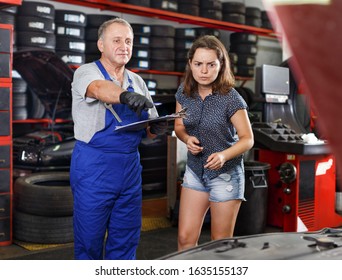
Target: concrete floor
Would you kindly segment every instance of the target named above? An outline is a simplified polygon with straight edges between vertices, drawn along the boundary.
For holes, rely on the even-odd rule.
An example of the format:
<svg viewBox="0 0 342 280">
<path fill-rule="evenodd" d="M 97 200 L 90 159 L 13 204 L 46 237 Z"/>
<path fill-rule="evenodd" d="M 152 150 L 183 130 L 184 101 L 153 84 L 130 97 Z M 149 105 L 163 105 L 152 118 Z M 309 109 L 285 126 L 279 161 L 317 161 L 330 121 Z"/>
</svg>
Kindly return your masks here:
<svg viewBox="0 0 342 280">
<path fill-rule="evenodd" d="M 153 260 L 174 252 L 177 250 L 177 227 L 169 227 L 166 228 L 142 232 L 141 235 L 140 243 L 137 250 L 137 260 Z M 0 259 L 5 260 L 74 260 L 73 244 L 62 245 L 56 248 L 43 249 L 34 251 L 30 251 L 22 247 L 12 243 L 12 245 L 0 247 Z M 205 226 L 202 232 L 200 243 L 210 241 L 210 232 L 209 228 Z"/>
</svg>

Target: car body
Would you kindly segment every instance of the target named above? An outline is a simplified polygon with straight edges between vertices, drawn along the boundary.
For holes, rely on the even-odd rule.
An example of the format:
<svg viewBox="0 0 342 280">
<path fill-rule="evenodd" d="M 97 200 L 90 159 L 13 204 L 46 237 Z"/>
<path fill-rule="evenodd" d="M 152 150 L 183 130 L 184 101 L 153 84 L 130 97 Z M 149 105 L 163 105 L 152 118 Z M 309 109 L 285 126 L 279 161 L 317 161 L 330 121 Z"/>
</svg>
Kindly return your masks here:
<svg viewBox="0 0 342 280">
<path fill-rule="evenodd" d="M 325 228 L 321 230 L 313 232 L 283 232 L 267 233 L 236 237 L 219 240 L 211 241 L 190 249 L 179 252 L 171 253 L 159 259 L 166 260 L 290 260 L 330 260 L 328 259 L 338 260 L 342 260 L 342 228 Z"/>
<path fill-rule="evenodd" d="M 14 168 L 21 169 L 27 169 L 35 171 L 54 170 L 68 170 L 70 165 L 71 155 L 75 144 L 75 140 L 71 132 L 59 131 L 40 130 L 28 133 L 22 136 L 13 138 L 13 160 Z"/>
</svg>

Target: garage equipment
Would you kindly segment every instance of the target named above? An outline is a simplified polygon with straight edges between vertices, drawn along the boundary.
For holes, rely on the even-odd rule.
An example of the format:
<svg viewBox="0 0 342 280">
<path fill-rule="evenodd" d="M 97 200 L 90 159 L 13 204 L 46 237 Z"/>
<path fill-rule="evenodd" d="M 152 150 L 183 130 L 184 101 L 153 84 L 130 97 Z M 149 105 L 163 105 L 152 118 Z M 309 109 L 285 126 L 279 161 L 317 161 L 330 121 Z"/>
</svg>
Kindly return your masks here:
<svg viewBox="0 0 342 280">
<path fill-rule="evenodd" d="M 268 225 L 279 227 L 284 231 L 308 231 L 318 230 L 324 227 L 334 227 L 342 225 L 342 216 L 335 212 L 336 174 L 335 158 L 331 153 L 328 143 L 324 141 L 319 141 L 312 143 L 305 142 L 302 136 L 307 134 L 301 123 L 297 120 L 295 101 L 295 92 L 290 90 L 290 68 L 268 65 L 263 65 L 257 68 L 256 85 L 256 92 L 264 96 L 266 100 L 264 104 L 263 122 L 252 124 L 256 145 L 258 149 L 258 160 L 270 163 L 267 220 Z"/>
</svg>

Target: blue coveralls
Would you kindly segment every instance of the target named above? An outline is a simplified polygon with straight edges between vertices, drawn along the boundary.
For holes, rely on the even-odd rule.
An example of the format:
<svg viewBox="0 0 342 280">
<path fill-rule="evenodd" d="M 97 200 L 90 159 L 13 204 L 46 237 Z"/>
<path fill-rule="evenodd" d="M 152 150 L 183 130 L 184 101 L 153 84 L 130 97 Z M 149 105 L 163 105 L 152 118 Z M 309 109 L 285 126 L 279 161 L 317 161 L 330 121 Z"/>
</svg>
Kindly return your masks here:
<svg viewBox="0 0 342 280">
<path fill-rule="evenodd" d="M 127 260 L 136 258 L 136 250 L 140 236 L 141 222 L 141 205 L 142 201 L 141 176 L 142 169 L 138 149 L 138 145 L 146 132 L 143 130 L 135 132 L 114 132 L 115 127 L 120 125 L 111 112 L 107 109 L 104 129 L 96 133 L 88 143 L 77 141 L 74 148 L 70 171 L 70 179 L 74 200 L 74 247 L 75 259 L 122 259 Z M 119 104 L 112 106 L 120 117 L 123 125 L 148 118 L 148 113 L 144 110 L 139 118 L 136 113 L 129 109 L 127 105 Z M 127 90 L 134 91 L 132 82 L 129 78 L 130 85 Z M 102 72 L 107 80 L 110 75 Z M 103 249 L 105 245 L 105 252 L 103 257 Z M 107 239 L 103 240 L 107 233 Z"/>
</svg>

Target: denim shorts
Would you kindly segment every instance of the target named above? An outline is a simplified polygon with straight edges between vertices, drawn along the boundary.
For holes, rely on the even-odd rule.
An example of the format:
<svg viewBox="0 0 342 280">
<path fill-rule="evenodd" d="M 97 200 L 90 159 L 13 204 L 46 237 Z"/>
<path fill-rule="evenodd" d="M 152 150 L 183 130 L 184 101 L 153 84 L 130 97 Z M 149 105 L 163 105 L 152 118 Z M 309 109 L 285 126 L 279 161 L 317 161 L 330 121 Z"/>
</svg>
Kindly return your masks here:
<svg viewBox="0 0 342 280">
<path fill-rule="evenodd" d="M 239 167 L 233 168 L 226 173 L 221 174 L 217 177 L 213 179 L 209 180 L 200 180 L 196 174 L 187 166 L 184 174 L 182 186 L 186 188 L 209 193 L 209 201 L 214 202 L 222 202 L 239 199 L 245 201 L 244 194 L 245 188 L 245 184 L 244 171 Z"/>
</svg>

